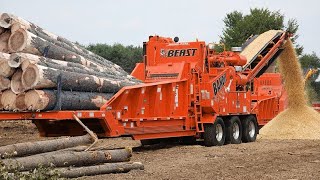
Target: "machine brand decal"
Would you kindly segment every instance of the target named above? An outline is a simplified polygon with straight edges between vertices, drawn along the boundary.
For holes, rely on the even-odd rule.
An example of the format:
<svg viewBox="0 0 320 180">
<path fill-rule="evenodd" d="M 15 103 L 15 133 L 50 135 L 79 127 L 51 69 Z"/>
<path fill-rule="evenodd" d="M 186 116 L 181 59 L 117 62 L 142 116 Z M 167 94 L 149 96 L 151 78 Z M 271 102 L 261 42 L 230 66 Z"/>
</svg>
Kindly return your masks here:
<svg viewBox="0 0 320 180">
<path fill-rule="evenodd" d="M 194 48 L 189 48 L 187 49 L 171 49 L 165 50 L 167 49 L 161 49 L 160 52 L 160 56 L 163 57 L 182 57 L 195 56 L 195 54 L 198 49 Z"/>
<path fill-rule="evenodd" d="M 214 95 L 217 95 L 218 91 L 220 91 L 221 88 L 225 85 L 226 79 L 226 74 L 223 74 L 219 79 L 214 82 L 213 83 L 213 87 Z"/>
</svg>

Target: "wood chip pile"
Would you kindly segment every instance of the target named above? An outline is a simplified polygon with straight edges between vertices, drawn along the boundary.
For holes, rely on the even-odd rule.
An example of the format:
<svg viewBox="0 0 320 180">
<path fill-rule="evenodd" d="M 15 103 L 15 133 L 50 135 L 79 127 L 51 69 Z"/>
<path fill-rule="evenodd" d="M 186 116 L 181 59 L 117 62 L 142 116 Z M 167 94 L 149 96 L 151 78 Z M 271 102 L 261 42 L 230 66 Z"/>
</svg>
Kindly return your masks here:
<svg viewBox="0 0 320 180">
<path fill-rule="evenodd" d="M 83 110 L 98 109 L 121 88 L 125 86 L 138 84 L 140 82 L 126 73 L 121 67 L 87 50 L 79 45 L 64 38 L 51 33 L 34 24 L 14 15 L 6 13 L 0 13 L 0 84 L 1 98 L 0 109 L 8 111 L 28 111 L 51 110 Z"/>
<path fill-rule="evenodd" d="M 277 116 L 260 130 L 260 134 L 262 138 L 269 139 L 320 139 L 320 114 L 311 107 L 307 106 L 307 98 L 304 89 L 305 84 L 303 78 L 300 64 L 293 46 L 291 40 L 288 40 L 284 46 L 284 50 L 281 54 L 279 58 L 279 69 L 283 77 L 284 81 L 284 86 L 287 92 L 288 96 L 288 108 Z"/>
</svg>

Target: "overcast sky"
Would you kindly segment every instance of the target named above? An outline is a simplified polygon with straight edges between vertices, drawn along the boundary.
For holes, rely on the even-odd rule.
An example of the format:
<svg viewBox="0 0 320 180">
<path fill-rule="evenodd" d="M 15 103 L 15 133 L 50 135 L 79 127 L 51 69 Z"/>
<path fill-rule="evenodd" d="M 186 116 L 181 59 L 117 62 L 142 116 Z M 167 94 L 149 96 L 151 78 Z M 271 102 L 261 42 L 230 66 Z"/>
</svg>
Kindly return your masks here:
<svg viewBox="0 0 320 180">
<path fill-rule="evenodd" d="M 158 35 L 171 37 L 178 36 L 181 41 L 192 41 L 196 39 L 203 40 L 207 42 L 217 42 L 222 33 L 223 23 L 223 19 L 226 13 L 236 10 L 248 13 L 250 8 L 258 7 L 259 8 L 265 7 L 271 10 L 280 10 L 287 18 L 296 18 L 300 26 L 298 34 L 300 35 L 298 42 L 305 47 L 305 53 L 310 53 L 313 51 L 320 55 L 320 49 L 319 45 L 320 39 L 319 35 L 320 27 L 320 0 L 266 0 L 262 1 L 258 0 L 221 0 L 217 1 L 213 0 L 156 0 L 103 0 L 53 0 L 49 1 L 41 0 L 0 0 L 0 12 L 7 12 L 15 14 L 44 28 L 56 34 L 73 41 L 77 41 L 83 44 L 98 43 L 103 43 L 112 44 L 118 42 L 127 45 L 141 45 L 143 41 L 147 40 L 149 35 Z"/>
</svg>

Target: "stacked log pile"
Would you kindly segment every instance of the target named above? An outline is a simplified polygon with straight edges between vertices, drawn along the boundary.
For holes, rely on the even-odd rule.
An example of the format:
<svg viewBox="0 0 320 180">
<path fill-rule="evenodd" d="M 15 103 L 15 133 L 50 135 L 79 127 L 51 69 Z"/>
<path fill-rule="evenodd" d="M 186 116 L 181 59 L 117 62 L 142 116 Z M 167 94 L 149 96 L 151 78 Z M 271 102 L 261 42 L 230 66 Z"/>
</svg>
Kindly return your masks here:
<svg viewBox="0 0 320 180">
<path fill-rule="evenodd" d="M 132 150 L 128 148 L 118 149 L 108 149 L 98 148 L 91 150 L 87 150 L 87 146 L 95 140 L 89 134 L 83 136 L 63 138 L 59 139 L 34 142 L 19 143 L 0 147 L 0 167 L 5 168 L 10 173 L 20 172 L 29 173 L 40 167 L 43 168 L 48 168 L 61 177 L 70 178 L 93 175 L 112 173 L 127 172 L 134 169 L 144 169 L 143 163 L 137 162 L 129 162 L 132 155 Z"/>
<path fill-rule="evenodd" d="M 66 110 L 97 109 L 105 103 L 115 93 L 121 88 L 125 86 L 134 85 L 140 82 L 129 75 L 119 66 L 105 59 L 66 39 L 51 33 L 34 24 L 14 15 L 6 13 L 0 13 L 0 76 L 1 106 L 2 110 L 13 111 Z"/>
</svg>

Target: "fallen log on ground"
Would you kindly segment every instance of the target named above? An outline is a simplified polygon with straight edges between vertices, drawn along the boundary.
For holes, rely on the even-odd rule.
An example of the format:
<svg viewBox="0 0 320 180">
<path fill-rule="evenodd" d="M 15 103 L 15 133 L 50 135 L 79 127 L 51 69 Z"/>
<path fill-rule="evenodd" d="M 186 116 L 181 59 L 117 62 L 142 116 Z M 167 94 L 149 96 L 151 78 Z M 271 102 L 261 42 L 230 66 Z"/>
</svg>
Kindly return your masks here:
<svg viewBox="0 0 320 180">
<path fill-rule="evenodd" d="M 10 54 L 0 52 L 0 75 L 5 77 L 9 77 L 12 76 L 15 71 L 15 69 L 9 66 L 8 62 L 10 59 Z"/>
<path fill-rule="evenodd" d="M 131 156 L 131 149 L 118 149 L 116 150 L 94 151 L 72 152 L 67 152 L 69 151 L 64 152 L 51 154 L 52 153 L 46 154 L 40 154 L 12 159 L 6 159 L 2 160 L 2 164 L 8 167 L 16 167 L 20 171 L 26 171 L 34 169 L 40 166 L 43 167 L 51 167 L 52 165 L 55 167 L 81 166 L 85 166 L 103 163 L 122 162 L 129 161 Z"/>
<path fill-rule="evenodd" d="M 10 157 L 21 157 L 21 156 L 37 154 L 47 152 L 56 151 L 62 149 L 64 149 L 81 145 L 86 145 L 92 143 L 93 141 L 92 137 L 89 134 L 81 136 L 64 138 L 60 139 L 42 141 L 32 142 L 21 143 L 4 146 L 0 147 L 0 156 L 1 158 Z"/>
<path fill-rule="evenodd" d="M 110 92 L 112 93 L 116 92 L 125 86 L 137 84 L 127 80 L 119 80 L 115 79 L 101 78 L 96 76 L 83 74 L 79 73 L 64 71 L 34 64 L 30 64 L 24 71 L 22 75 L 22 84 L 25 90 L 31 89 L 56 88 L 58 83 L 59 75 L 61 78 L 61 86 L 63 90 L 70 90 L 88 92 L 102 92 L 106 93 Z"/>
<path fill-rule="evenodd" d="M 60 106 L 61 110 L 97 110 L 109 100 L 113 95 L 112 93 L 99 93 L 89 92 L 65 91 L 61 91 L 60 96 L 60 101 L 61 99 Z M 53 110 L 57 105 L 59 99 L 57 96 L 57 90 L 31 90 L 25 93 L 25 102 L 28 110 L 32 111 L 49 110 Z"/>
<path fill-rule="evenodd" d="M 128 172 L 131 170 L 135 170 L 135 169 L 139 170 L 143 170 L 144 169 L 144 165 L 140 162 L 134 162 L 132 163 L 108 163 L 100 165 L 91 166 L 74 168 L 58 168 L 57 171 L 60 176 L 60 177 L 69 178 L 75 178 L 83 176 L 92 176 L 102 174 L 117 173 L 121 173 Z"/>
</svg>

